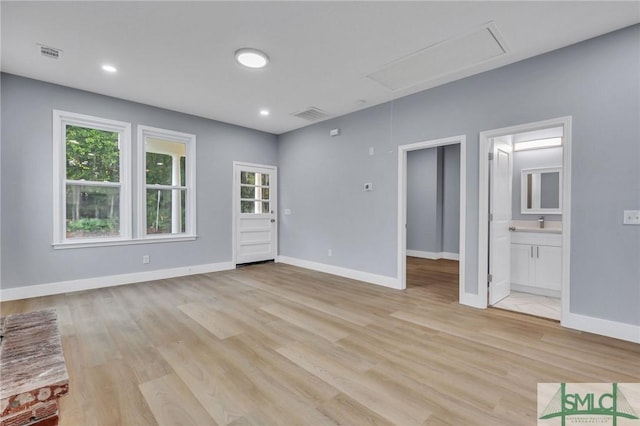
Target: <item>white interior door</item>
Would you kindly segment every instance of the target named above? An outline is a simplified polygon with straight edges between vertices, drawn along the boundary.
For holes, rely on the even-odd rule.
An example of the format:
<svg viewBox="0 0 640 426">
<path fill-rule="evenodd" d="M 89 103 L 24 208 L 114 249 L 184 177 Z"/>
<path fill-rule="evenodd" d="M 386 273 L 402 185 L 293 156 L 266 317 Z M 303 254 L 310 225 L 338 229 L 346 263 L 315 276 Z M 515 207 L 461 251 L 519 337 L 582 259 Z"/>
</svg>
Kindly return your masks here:
<svg viewBox="0 0 640 426">
<path fill-rule="evenodd" d="M 271 260 L 275 259 L 277 252 L 277 193 L 277 167 L 234 163 L 234 187 L 235 263 L 239 264 Z"/>
<path fill-rule="evenodd" d="M 493 145 L 493 159 L 491 167 L 490 186 L 490 215 L 489 238 L 489 271 L 491 278 L 489 285 L 489 303 L 493 305 L 510 294 L 511 280 L 511 235 L 509 229 L 512 216 L 512 145 L 509 137 L 494 138 Z"/>
</svg>

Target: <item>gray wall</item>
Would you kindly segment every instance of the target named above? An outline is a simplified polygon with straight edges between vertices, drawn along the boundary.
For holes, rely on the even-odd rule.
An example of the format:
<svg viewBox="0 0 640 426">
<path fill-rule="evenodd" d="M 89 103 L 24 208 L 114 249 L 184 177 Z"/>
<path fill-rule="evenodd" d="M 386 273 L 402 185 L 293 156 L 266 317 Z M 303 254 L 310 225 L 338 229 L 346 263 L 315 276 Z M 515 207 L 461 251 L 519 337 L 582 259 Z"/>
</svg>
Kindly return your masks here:
<svg viewBox="0 0 640 426">
<path fill-rule="evenodd" d="M 440 252 L 442 248 L 442 216 L 443 184 L 441 163 L 442 159 L 442 147 L 437 147 L 407 152 L 407 249 L 431 252 Z"/>
<path fill-rule="evenodd" d="M 293 215 L 282 217 L 280 254 L 387 276 L 396 276 L 397 146 L 412 143 L 463 134 L 467 135 L 466 264 L 467 289 L 477 293 L 478 197 L 478 134 L 482 131 L 570 115 L 573 119 L 572 183 L 571 312 L 631 324 L 640 324 L 640 226 L 622 226 L 622 210 L 640 208 L 640 81 L 640 26 L 635 26 L 546 54 L 286 134 L 279 136 L 279 163 L 281 175 L 281 208 L 291 208 Z M 331 139 L 327 132 L 336 126 L 343 130 L 341 137 Z M 374 192 L 362 192 L 362 182 L 374 182 Z M 367 156 L 368 146 L 376 146 L 376 156 Z M 326 248 L 333 248 L 334 257 L 327 257 Z"/>
<path fill-rule="evenodd" d="M 389 196 L 396 193 L 397 180 L 395 147 L 389 141 L 389 124 L 390 104 L 384 104 L 367 110 L 313 125 L 279 137 L 280 233 L 279 254 L 389 276 L 395 275 L 396 238 L 395 231 L 397 202 Z M 329 131 L 337 126 L 342 132 L 338 137 L 329 137 Z M 373 182 L 373 192 L 363 192 L 364 182 Z M 283 209 L 291 209 L 291 215 L 282 216 Z M 375 155 L 369 156 L 369 147 L 374 147 Z M 328 256 L 328 249 L 332 249 L 333 257 Z"/>
<path fill-rule="evenodd" d="M 521 173 L 522 169 L 538 168 L 545 167 L 562 167 L 562 147 L 551 148 L 523 151 L 514 152 L 513 159 L 512 199 L 512 220 L 537 220 L 538 214 L 521 214 Z M 558 221 L 562 220 L 562 215 L 552 214 L 544 214 L 545 220 Z"/>
<path fill-rule="evenodd" d="M 1 195 L 3 208 L 1 221 L 2 269 L 1 274 L 2 288 L 7 288 L 61 281 L 229 261 L 232 257 L 232 210 L 232 164 L 234 160 L 275 165 L 277 160 L 277 136 L 227 124 L 6 74 L 2 74 L 2 180 Z M 140 124 L 195 134 L 197 138 L 197 241 L 56 250 L 52 249 L 52 108 L 122 121 L 132 122 L 132 139 L 136 142 L 135 125 Z M 145 254 L 151 255 L 151 263 L 143 266 L 141 257 Z M 133 159 L 135 165 L 136 153 L 134 148 Z"/>
<path fill-rule="evenodd" d="M 460 165 L 459 161 L 460 151 L 459 144 L 413 151 L 407 153 L 407 249 L 437 253 L 443 252 L 452 253 L 459 253 L 459 183 Z"/>
</svg>

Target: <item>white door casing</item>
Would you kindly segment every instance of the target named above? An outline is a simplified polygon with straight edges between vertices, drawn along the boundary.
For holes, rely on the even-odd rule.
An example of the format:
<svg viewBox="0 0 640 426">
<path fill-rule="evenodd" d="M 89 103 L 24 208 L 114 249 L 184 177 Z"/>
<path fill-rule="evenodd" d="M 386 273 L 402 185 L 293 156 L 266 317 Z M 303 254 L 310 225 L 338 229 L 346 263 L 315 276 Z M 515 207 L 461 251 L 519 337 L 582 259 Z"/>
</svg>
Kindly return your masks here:
<svg viewBox="0 0 640 426">
<path fill-rule="evenodd" d="M 233 264 L 240 264 L 271 260 L 275 260 L 277 253 L 277 167 L 234 162 L 233 167 L 234 178 L 233 182 L 234 188 L 233 225 Z"/>
<path fill-rule="evenodd" d="M 509 229 L 512 216 L 512 145 L 509 137 L 500 137 L 493 140 L 491 172 L 490 206 L 489 239 L 489 272 L 491 276 L 491 281 L 489 287 L 489 303 L 493 305 L 510 294 L 511 272 L 511 237 Z"/>
<path fill-rule="evenodd" d="M 466 261 L 466 226 L 467 162 L 466 135 L 450 137 L 398 146 L 398 193 L 397 216 L 397 289 L 406 289 L 406 228 L 407 218 L 406 213 L 407 187 L 407 153 L 411 151 L 456 144 L 460 144 L 460 184 L 459 249 L 459 301 L 463 304 L 469 304 L 466 300 L 468 293 L 466 286 L 466 273 L 465 269 Z"/>
<path fill-rule="evenodd" d="M 563 152 L 562 205 L 563 210 L 561 243 L 562 258 L 561 301 L 562 305 L 561 322 L 563 326 L 586 330 L 579 323 L 586 317 L 582 316 L 577 316 L 570 312 L 570 264 L 571 242 L 571 170 L 572 120 L 571 116 L 557 118 L 483 131 L 479 134 L 479 147 L 478 166 L 479 170 L 478 231 L 478 293 L 474 295 L 468 294 L 468 305 L 486 309 L 488 300 L 487 295 L 488 284 L 486 278 L 489 271 L 488 267 L 489 227 L 487 226 L 489 209 L 489 174 L 487 156 L 491 149 L 491 140 L 497 137 L 556 127 L 563 127 Z M 613 335 L 609 332 L 604 332 L 599 328 L 595 327 L 587 331 L 599 330 L 600 334 Z M 624 335 L 624 331 L 619 335 Z"/>
</svg>

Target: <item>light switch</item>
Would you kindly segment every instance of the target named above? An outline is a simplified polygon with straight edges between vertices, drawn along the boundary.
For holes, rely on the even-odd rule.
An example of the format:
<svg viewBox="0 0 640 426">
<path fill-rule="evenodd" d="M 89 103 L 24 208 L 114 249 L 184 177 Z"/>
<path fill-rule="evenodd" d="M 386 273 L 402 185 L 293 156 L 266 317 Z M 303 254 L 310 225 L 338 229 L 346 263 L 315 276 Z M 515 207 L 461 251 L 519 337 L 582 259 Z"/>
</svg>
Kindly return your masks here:
<svg viewBox="0 0 640 426">
<path fill-rule="evenodd" d="M 624 214 L 623 224 L 634 225 L 640 225 L 640 210 L 626 210 L 625 209 Z"/>
<path fill-rule="evenodd" d="M 292 211 L 291 213 L 291 209 L 284 209 L 284 215 L 291 215 Z"/>
<path fill-rule="evenodd" d="M 367 191 L 372 191 L 373 189 L 373 184 L 371 183 L 365 183 L 364 186 L 364 191 L 369 192 Z"/>
</svg>

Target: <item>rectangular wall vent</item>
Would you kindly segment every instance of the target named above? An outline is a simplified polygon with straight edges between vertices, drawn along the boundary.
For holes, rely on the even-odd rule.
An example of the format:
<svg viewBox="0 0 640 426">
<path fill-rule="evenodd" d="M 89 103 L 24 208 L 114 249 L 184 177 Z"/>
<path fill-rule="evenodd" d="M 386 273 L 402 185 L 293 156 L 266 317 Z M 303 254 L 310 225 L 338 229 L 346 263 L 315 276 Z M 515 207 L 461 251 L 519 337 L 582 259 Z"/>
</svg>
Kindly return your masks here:
<svg viewBox="0 0 640 426">
<path fill-rule="evenodd" d="M 42 56 L 54 59 L 58 59 L 62 53 L 62 50 L 54 48 L 41 45 L 39 45 L 40 49 L 40 52 Z"/>
<path fill-rule="evenodd" d="M 305 110 L 296 113 L 292 113 L 292 115 L 309 121 L 314 122 L 320 121 L 331 117 L 330 114 L 318 108 L 314 107 L 310 107 Z"/>
</svg>

